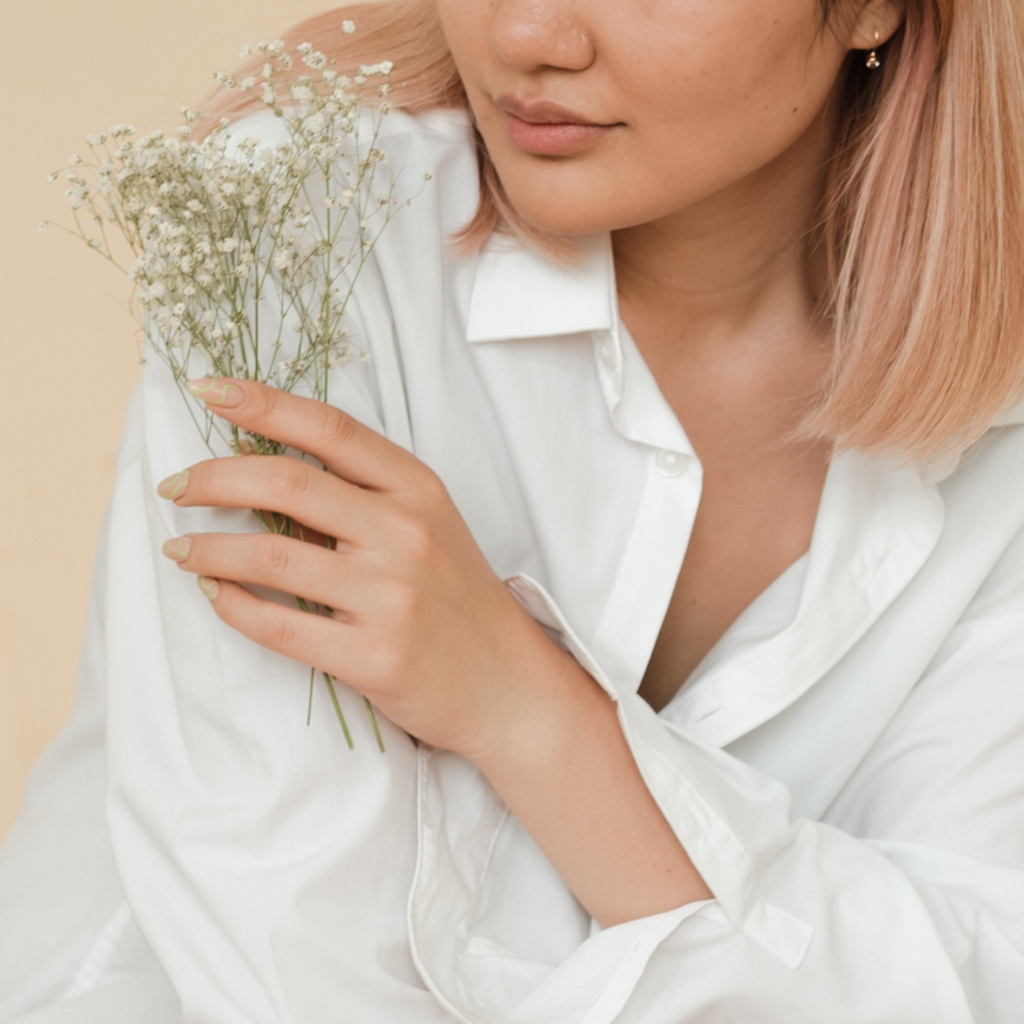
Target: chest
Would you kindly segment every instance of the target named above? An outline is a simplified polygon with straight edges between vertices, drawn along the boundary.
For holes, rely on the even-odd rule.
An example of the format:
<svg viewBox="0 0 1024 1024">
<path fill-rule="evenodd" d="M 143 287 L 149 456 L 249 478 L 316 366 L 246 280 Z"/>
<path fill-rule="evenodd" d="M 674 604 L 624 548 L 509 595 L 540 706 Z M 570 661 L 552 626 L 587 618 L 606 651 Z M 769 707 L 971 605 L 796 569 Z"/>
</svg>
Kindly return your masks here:
<svg viewBox="0 0 1024 1024">
<path fill-rule="evenodd" d="M 811 390 L 820 365 L 814 357 L 796 362 L 791 375 L 698 365 L 688 370 L 655 352 L 651 359 L 664 398 L 686 431 L 704 470 L 699 504 L 685 554 L 662 625 L 641 683 L 640 693 L 657 711 L 665 706 L 742 611 L 810 546 L 830 457 L 827 443 L 794 441 L 801 404 L 795 400 L 801 386 Z"/>
<path fill-rule="evenodd" d="M 826 452 L 812 451 L 782 455 L 763 452 L 757 458 L 748 453 L 731 462 L 710 460 L 705 463 L 704 488 L 683 563 L 639 690 L 656 711 L 665 706 L 742 611 L 809 548 L 827 468 Z"/>
</svg>

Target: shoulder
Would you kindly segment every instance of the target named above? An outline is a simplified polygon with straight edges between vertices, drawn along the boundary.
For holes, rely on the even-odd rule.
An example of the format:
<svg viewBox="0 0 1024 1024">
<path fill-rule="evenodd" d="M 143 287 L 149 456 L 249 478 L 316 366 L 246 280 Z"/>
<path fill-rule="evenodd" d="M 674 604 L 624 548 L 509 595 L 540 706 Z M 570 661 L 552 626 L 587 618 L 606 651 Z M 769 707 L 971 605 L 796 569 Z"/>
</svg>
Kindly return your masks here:
<svg viewBox="0 0 1024 1024">
<path fill-rule="evenodd" d="M 337 173 L 344 174 L 350 163 L 373 148 L 383 155 L 383 160 L 374 173 L 381 188 L 393 190 L 396 203 L 404 207 L 401 220 L 433 224 L 439 239 L 454 234 L 474 216 L 478 200 L 478 166 L 472 124 L 467 110 L 439 109 L 413 114 L 394 108 L 382 117 L 368 108 L 357 121 L 352 134 L 353 149 L 342 153 L 337 162 Z M 229 152 L 235 152 L 242 140 L 256 138 L 261 149 L 294 142 L 288 126 L 288 115 L 278 116 L 269 111 L 259 111 L 241 119 L 229 128 Z"/>
<path fill-rule="evenodd" d="M 1005 421 L 992 427 L 981 440 L 965 452 L 955 467 L 936 483 L 943 507 L 942 534 L 932 559 L 943 581 L 932 588 L 931 600 L 949 599 L 960 604 L 969 619 L 981 607 L 993 612 L 1000 603 L 1017 609 L 1014 616 L 1024 610 L 1024 424 Z"/>
</svg>

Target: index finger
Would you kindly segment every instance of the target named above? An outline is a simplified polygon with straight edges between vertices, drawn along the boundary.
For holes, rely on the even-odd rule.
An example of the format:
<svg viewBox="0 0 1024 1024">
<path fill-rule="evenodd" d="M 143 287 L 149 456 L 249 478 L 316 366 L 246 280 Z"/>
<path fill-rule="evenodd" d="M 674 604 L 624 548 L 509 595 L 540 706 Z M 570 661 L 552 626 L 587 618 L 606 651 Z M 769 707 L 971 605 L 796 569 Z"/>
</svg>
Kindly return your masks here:
<svg viewBox="0 0 1024 1024">
<path fill-rule="evenodd" d="M 256 382 L 227 378 L 204 378 L 188 383 L 189 391 L 207 404 L 211 411 L 251 433 L 259 434 L 315 457 L 332 473 L 352 483 L 377 490 L 396 491 L 404 489 L 426 469 L 418 459 L 383 436 L 342 411 L 319 401 L 294 395 Z"/>
</svg>

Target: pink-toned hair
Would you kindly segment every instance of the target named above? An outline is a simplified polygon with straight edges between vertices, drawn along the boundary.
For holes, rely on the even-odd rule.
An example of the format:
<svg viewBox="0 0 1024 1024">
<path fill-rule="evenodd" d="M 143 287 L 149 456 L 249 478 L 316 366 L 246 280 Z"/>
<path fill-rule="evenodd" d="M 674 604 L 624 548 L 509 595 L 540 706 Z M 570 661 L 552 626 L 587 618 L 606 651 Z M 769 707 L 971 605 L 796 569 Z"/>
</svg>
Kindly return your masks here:
<svg viewBox="0 0 1024 1024">
<path fill-rule="evenodd" d="M 905 24 L 885 47 L 882 69 L 870 74 L 860 61 L 851 61 L 844 88 L 842 116 L 823 213 L 823 235 L 828 245 L 835 352 L 831 374 L 805 433 L 832 438 L 842 447 L 926 460 L 960 450 L 980 437 L 994 417 L 1024 394 L 1024 9 L 1018 0 L 907 0 Z M 466 107 L 466 99 L 431 0 L 392 0 L 346 6 L 301 23 L 283 37 L 290 47 L 307 41 L 333 58 L 339 71 L 386 59 L 396 62 L 394 104 L 412 113 L 438 107 Z M 479 248 L 495 230 L 512 231 L 556 251 L 560 240 L 544 239 L 517 218 L 479 135 L 480 200 L 476 216 L 457 239 L 464 248 Z M 216 95 L 207 113 L 231 116 L 250 110 L 253 101 L 236 91 Z M 339 30 L 347 18 L 357 23 L 354 35 Z M 821 0 L 826 18 L 838 0 Z"/>
</svg>

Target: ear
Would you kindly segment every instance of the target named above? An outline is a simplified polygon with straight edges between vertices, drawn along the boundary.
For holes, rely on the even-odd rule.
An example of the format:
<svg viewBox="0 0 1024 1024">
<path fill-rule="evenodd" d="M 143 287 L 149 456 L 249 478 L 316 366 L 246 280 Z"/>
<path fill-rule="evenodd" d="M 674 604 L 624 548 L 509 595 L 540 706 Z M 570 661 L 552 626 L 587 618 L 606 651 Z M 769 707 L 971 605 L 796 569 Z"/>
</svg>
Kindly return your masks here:
<svg viewBox="0 0 1024 1024">
<path fill-rule="evenodd" d="M 871 50 L 886 43 L 902 25 L 905 15 L 905 0 L 869 0 L 861 5 L 853 18 L 847 32 L 847 44 L 850 50 Z"/>
</svg>

